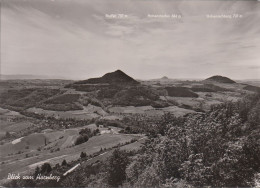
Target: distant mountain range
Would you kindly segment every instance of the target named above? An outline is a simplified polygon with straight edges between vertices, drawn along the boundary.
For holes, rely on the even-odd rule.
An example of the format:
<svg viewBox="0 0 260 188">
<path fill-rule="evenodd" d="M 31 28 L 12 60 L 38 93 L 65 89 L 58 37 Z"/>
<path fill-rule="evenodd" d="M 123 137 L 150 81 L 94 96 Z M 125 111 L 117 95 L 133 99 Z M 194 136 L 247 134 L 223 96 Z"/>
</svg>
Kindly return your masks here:
<svg viewBox="0 0 260 188">
<path fill-rule="evenodd" d="M 43 75 L 28 75 L 24 74 L 18 75 L 20 74 L 16 75 L 2 75 L 1 73 L 0 78 L 0 80 L 27 80 L 42 79 L 58 79 L 69 80 L 64 77 L 51 76 Z"/>
<path fill-rule="evenodd" d="M 76 82 L 73 84 L 131 84 L 135 85 L 140 83 L 134 79 L 126 74 L 122 71 L 121 70 L 117 70 L 113 72 L 111 72 L 106 74 L 101 77 L 95 78 L 91 78 L 89 79 Z"/>
</svg>

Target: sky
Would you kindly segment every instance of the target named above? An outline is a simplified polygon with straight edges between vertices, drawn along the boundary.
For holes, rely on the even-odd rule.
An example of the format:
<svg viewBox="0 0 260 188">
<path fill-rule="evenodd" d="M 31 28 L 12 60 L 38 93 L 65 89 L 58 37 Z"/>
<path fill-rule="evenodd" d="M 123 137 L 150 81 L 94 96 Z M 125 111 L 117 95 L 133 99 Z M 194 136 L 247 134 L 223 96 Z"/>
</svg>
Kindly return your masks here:
<svg viewBox="0 0 260 188">
<path fill-rule="evenodd" d="M 226 76 L 232 79 L 260 79 L 260 1 L 219 1 L 207 0 L 196 1 L 144 0 L 0 0 L 1 4 L 1 74 L 10 75 L 18 74 L 45 75 L 53 78 L 84 79 L 101 76 L 106 73 L 120 69 L 134 78 L 141 79 L 159 78 L 165 76 L 172 78 L 196 78 L 201 79 L 216 75 Z M 147 15 L 174 15 L 181 16 L 181 18 L 152 18 Z M 206 15 L 219 16 L 219 18 L 208 18 Z M 235 19 L 234 14 L 240 17 Z M 116 15 L 115 19 L 110 17 Z"/>
</svg>

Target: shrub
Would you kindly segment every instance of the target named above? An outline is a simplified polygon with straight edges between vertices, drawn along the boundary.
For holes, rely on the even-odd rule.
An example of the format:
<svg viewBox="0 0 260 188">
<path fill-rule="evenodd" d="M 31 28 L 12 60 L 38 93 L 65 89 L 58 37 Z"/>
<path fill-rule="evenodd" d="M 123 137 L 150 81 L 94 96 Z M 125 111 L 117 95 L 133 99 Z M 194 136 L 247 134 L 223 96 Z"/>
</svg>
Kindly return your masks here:
<svg viewBox="0 0 260 188">
<path fill-rule="evenodd" d="M 6 138 L 10 138 L 11 136 L 11 134 L 7 131 L 5 135 Z"/>
<path fill-rule="evenodd" d="M 76 139 L 75 144 L 76 145 L 78 145 L 88 141 L 89 137 L 86 135 L 81 135 Z"/>
<path fill-rule="evenodd" d="M 80 157 L 81 158 L 86 158 L 86 156 L 87 156 L 85 152 L 81 152 Z"/>
<path fill-rule="evenodd" d="M 67 161 L 65 159 L 63 160 L 61 165 L 63 166 L 67 166 Z"/>
<path fill-rule="evenodd" d="M 92 136 L 92 132 L 91 129 L 87 128 L 83 129 L 82 128 L 79 132 L 80 135 L 85 136 L 83 135 L 88 135 L 90 138 Z"/>
<path fill-rule="evenodd" d="M 47 174 L 52 171 L 52 168 L 50 164 L 48 163 L 44 163 L 41 167 L 41 173 L 43 174 Z"/>
</svg>

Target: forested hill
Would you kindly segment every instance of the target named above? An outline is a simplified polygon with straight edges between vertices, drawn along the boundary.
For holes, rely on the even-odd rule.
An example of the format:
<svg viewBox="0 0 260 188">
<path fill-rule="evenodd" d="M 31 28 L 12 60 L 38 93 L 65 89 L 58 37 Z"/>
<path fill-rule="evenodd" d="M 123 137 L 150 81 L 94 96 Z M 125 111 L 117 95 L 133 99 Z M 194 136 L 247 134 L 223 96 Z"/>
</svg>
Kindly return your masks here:
<svg viewBox="0 0 260 188">
<path fill-rule="evenodd" d="M 218 76 L 213 76 L 209 78 L 206 79 L 206 81 L 213 81 L 221 83 L 227 83 L 231 84 L 236 83 L 236 82 L 227 77 L 216 75 Z"/>
<path fill-rule="evenodd" d="M 116 70 L 116 71 L 108 73 L 107 73 L 101 77 L 97 78 L 90 78 L 90 79 L 76 82 L 73 84 L 105 84 L 103 83 L 112 84 L 138 84 L 138 82 L 131 77 L 126 74 L 122 71 L 120 70 Z"/>
</svg>

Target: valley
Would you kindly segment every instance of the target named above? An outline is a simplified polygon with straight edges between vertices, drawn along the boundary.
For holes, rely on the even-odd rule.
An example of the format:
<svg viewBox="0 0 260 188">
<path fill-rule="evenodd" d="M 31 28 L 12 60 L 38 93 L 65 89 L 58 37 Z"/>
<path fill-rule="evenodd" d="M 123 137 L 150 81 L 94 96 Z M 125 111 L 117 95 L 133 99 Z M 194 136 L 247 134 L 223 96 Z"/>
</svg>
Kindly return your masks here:
<svg viewBox="0 0 260 188">
<path fill-rule="evenodd" d="M 36 168 L 48 162 L 53 168 L 65 160 L 71 165 L 62 170 L 62 174 L 80 162 L 83 166 L 91 164 L 109 157 L 115 148 L 121 148 L 131 151 L 137 151 L 141 149 L 147 137 L 157 136 L 157 122 L 161 122 L 163 117 L 168 115 L 176 117 L 186 117 L 192 114 L 202 114 L 211 110 L 212 106 L 232 102 L 237 102 L 247 95 L 258 93 L 259 87 L 246 84 L 217 76 L 200 81 L 176 80 L 165 77 L 161 79 L 137 81 L 118 69 L 101 77 L 81 81 L 53 80 L 0 80 L 0 144 L 0 182 L 5 183 L 8 172 L 26 174 L 33 173 Z M 84 151 L 89 159 L 81 162 L 80 156 Z M 77 145 L 78 139 L 87 135 L 87 139 Z"/>
</svg>

